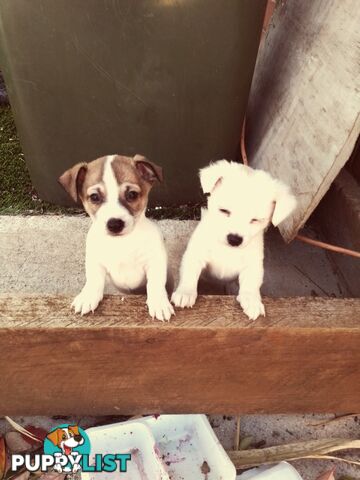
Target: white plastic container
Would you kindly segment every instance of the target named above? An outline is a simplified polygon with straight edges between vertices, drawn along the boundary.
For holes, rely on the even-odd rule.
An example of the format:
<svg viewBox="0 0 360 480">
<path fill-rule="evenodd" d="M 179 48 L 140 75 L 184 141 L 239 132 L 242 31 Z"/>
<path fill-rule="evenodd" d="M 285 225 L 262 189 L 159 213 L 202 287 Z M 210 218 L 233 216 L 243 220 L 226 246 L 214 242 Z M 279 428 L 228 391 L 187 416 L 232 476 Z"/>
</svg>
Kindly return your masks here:
<svg viewBox="0 0 360 480">
<path fill-rule="evenodd" d="M 164 458 L 167 471 L 172 480 L 197 480 L 201 479 L 212 480 L 236 480 L 236 470 L 212 429 L 206 415 L 162 415 L 157 417 L 146 417 L 140 420 L 148 425 L 154 436 L 158 448 Z"/>
<path fill-rule="evenodd" d="M 131 453 L 132 459 L 127 463 L 128 469 L 126 473 L 115 472 L 113 473 L 91 473 L 81 472 L 81 476 L 82 480 L 102 480 L 118 478 L 129 480 L 169 480 L 162 461 L 156 453 L 155 442 L 154 438 L 146 424 L 136 423 L 129 424 L 123 423 L 91 428 L 86 431 L 89 437 L 91 446 L 89 464 L 93 465 L 95 454 L 103 454 Z M 122 425 L 121 429 L 118 425 Z"/>
<path fill-rule="evenodd" d="M 178 480 L 236 480 L 236 470 L 213 431 L 205 415 L 162 415 L 147 417 L 116 424 L 91 428 L 86 431 L 90 439 L 92 453 L 126 453 L 130 450 L 115 452 L 124 445 L 123 441 L 124 433 L 135 430 L 135 426 L 142 426 L 144 430 L 138 432 L 144 437 L 132 443 L 132 448 L 136 448 L 141 452 L 144 447 L 147 455 L 142 455 L 144 470 L 141 477 L 135 477 L 130 471 L 121 475 L 121 479 L 128 480 L 161 480 L 165 479 Z M 154 468 L 160 462 L 167 476 L 154 476 Z M 82 473 L 82 480 L 98 479 L 102 480 L 106 477 L 98 477 L 98 473 L 91 477 L 89 474 Z M 107 474 L 106 478 L 115 478 L 113 474 Z M 148 470 L 148 462 L 152 470 Z M 147 437 L 150 432 L 151 440 Z M 150 449 L 144 445 L 151 445 Z M 131 460 L 127 465 L 133 464 Z"/>
<path fill-rule="evenodd" d="M 240 475 L 235 478 L 238 480 L 299 480 L 303 479 L 293 466 L 286 462 L 281 462 L 275 466 L 267 467 L 261 467 L 257 468 L 247 471 Z"/>
</svg>

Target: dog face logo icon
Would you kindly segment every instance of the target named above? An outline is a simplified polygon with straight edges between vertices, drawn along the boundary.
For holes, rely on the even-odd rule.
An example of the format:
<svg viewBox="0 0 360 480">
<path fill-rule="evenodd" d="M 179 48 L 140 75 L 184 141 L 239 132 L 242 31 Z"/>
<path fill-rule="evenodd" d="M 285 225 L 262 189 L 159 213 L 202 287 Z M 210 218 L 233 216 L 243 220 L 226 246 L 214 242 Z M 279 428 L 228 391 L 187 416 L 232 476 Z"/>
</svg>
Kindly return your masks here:
<svg viewBox="0 0 360 480">
<path fill-rule="evenodd" d="M 61 449 L 63 454 L 68 455 L 72 454 L 72 449 L 84 443 L 84 438 L 79 431 L 79 427 L 76 425 L 69 425 L 68 427 L 58 428 L 48 434 L 47 437 L 53 444 Z"/>
<path fill-rule="evenodd" d="M 57 427 L 48 433 L 44 442 L 44 453 L 53 455 L 55 457 L 59 460 L 53 468 L 60 473 L 69 471 L 76 472 L 81 470 L 81 461 L 75 463 L 71 460 L 76 459 L 79 454 L 81 459 L 83 454 L 87 455 L 90 451 L 90 442 L 85 431 L 76 425 L 69 424 L 65 424 Z M 60 458 L 64 459 L 65 457 L 69 459 L 70 463 L 64 464 L 65 460 L 63 460 L 63 465 L 60 464 Z"/>
</svg>

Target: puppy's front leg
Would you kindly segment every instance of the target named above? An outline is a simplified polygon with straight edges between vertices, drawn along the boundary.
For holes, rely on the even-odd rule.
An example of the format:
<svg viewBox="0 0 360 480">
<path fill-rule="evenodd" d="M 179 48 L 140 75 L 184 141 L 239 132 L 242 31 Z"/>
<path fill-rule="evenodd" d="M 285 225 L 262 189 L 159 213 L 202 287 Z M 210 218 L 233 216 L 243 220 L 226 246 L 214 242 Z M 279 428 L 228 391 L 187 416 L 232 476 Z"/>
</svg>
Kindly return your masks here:
<svg viewBox="0 0 360 480">
<path fill-rule="evenodd" d="M 156 255 L 151 259 L 146 267 L 146 271 L 147 283 L 146 287 L 147 291 L 147 304 L 150 316 L 161 321 L 170 321 L 171 315 L 175 313 L 173 307 L 169 301 L 166 290 L 167 270 L 167 258 L 165 253 Z"/>
<path fill-rule="evenodd" d="M 264 275 L 262 259 L 258 263 L 245 266 L 240 272 L 239 277 L 239 292 L 237 299 L 243 309 L 245 314 L 252 320 L 257 319 L 259 315 L 265 315 L 265 309 L 261 299 L 260 288 L 263 282 L 263 273 Z"/>
<path fill-rule="evenodd" d="M 180 279 L 179 284 L 171 299 L 175 306 L 183 308 L 190 308 L 195 304 L 197 297 L 197 287 L 200 275 L 204 266 L 203 262 L 199 259 L 197 250 L 191 245 L 189 245 L 182 259 L 180 270 Z"/>
<path fill-rule="evenodd" d="M 106 271 L 104 267 L 91 259 L 91 255 L 87 255 L 86 262 L 86 282 L 81 292 L 74 300 L 71 305 L 74 309 L 76 313 L 81 313 L 81 315 L 85 315 L 91 311 L 94 312 L 103 297 L 106 275 Z"/>
</svg>

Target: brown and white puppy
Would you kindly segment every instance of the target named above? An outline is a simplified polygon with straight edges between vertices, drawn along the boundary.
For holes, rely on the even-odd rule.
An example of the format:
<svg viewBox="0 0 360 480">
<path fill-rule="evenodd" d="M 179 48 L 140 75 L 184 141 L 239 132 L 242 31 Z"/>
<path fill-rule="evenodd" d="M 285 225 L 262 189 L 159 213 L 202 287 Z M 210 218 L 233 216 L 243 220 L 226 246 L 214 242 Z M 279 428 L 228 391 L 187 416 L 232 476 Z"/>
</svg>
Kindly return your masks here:
<svg viewBox="0 0 360 480">
<path fill-rule="evenodd" d="M 165 287 L 167 278 L 167 256 L 162 236 L 156 224 L 144 216 L 149 192 L 156 181 L 162 181 L 162 169 L 142 156 L 128 157 L 117 155 L 111 155 L 94 160 L 89 163 L 80 163 L 65 172 L 58 180 L 75 201 L 80 200 L 93 222 L 87 235 L 86 250 L 86 282 L 84 288 L 72 303 L 76 313 L 85 314 L 96 309 L 103 296 L 106 277 L 109 276 L 113 283 L 123 292 L 130 292 L 146 286 L 147 294 L 147 304 L 151 317 L 160 320 L 169 320 L 174 311 L 169 301 Z"/>
</svg>

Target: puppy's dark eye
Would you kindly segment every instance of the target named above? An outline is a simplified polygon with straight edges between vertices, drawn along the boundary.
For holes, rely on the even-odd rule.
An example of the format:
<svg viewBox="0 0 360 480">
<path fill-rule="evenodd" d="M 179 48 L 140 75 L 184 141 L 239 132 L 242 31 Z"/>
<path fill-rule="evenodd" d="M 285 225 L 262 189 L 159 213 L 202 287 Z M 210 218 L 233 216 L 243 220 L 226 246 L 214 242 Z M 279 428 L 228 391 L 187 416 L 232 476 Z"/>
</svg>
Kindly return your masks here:
<svg viewBox="0 0 360 480">
<path fill-rule="evenodd" d="M 136 200 L 139 196 L 139 192 L 132 190 L 128 190 L 130 191 L 126 191 L 125 196 L 125 197 L 128 202 L 132 202 Z"/>
<path fill-rule="evenodd" d="M 89 198 L 92 203 L 97 204 L 101 203 L 102 199 L 99 193 L 92 193 Z"/>
<path fill-rule="evenodd" d="M 67 438 L 65 434 L 62 435 L 62 440 L 66 440 L 66 438 Z"/>
<path fill-rule="evenodd" d="M 220 208 L 219 211 L 224 214 L 228 216 L 230 216 L 231 212 L 229 210 Z"/>
</svg>

